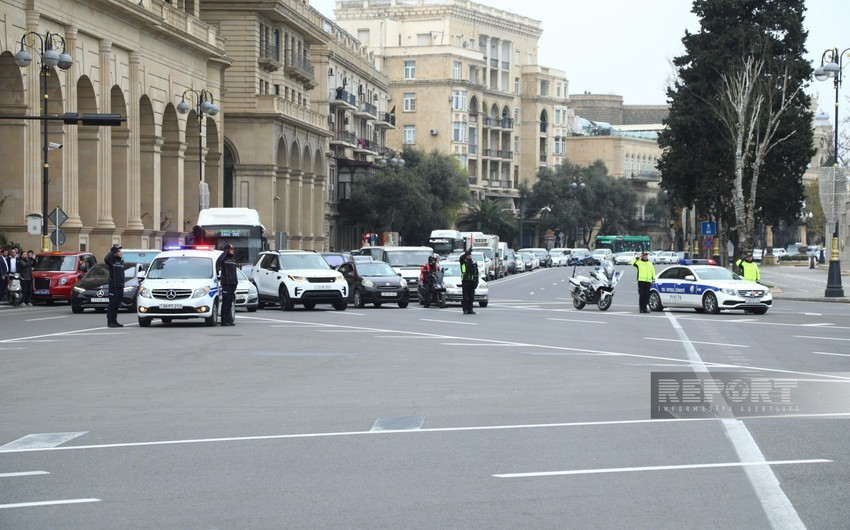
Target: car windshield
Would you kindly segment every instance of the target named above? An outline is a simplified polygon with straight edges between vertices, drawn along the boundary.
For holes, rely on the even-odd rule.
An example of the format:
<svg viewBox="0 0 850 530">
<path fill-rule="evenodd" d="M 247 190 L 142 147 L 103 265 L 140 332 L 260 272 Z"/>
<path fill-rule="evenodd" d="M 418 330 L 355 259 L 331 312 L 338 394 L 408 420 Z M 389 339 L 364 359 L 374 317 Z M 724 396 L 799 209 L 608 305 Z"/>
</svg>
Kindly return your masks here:
<svg viewBox="0 0 850 530">
<path fill-rule="evenodd" d="M 707 280 L 741 280 L 742 278 L 738 275 L 722 267 L 700 267 L 693 269 L 700 279 Z"/>
<path fill-rule="evenodd" d="M 46 255 L 36 257 L 32 271 L 54 271 L 71 272 L 76 271 L 77 260 L 77 256 Z"/>
<path fill-rule="evenodd" d="M 125 263 L 130 262 L 144 264 L 148 264 L 152 262 L 154 258 L 161 252 L 157 250 L 147 250 L 149 251 L 142 250 L 138 251 L 122 250 L 122 257 Z"/>
<path fill-rule="evenodd" d="M 109 267 L 104 263 L 97 263 L 88 272 L 85 277 L 85 279 L 107 279 L 109 276 Z M 134 274 L 137 264 L 135 263 L 125 263 L 125 275 Z"/>
<path fill-rule="evenodd" d="M 395 272 L 386 262 L 372 262 L 370 263 L 363 263 L 358 265 L 357 269 L 361 276 L 368 277 L 397 276 Z"/>
<path fill-rule="evenodd" d="M 429 250 L 387 250 L 386 254 L 389 264 L 394 267 L 398 267 L 413 266 L 420 267 L 427 263 L 429 257 L 433 255 Z"/>
<path fill-rule="evenodd" d="M 331 267 L 336 268 L 343 264 L 346 260 L 342 255 L 334 254 L 326 254 L 322 256 Z"/>
<path fill-rule="evenodd" d="M 460 263 L 453 262 L 451 263 L 447 263 L 441 264 L 440 268 L 445 276 L 454 277 L 461 276 Z"/>
<path fill-rule="evenodd" d="M 493 257 L 493 250 L 490 248 L 485 248 L 481 247 L 483 248 L 475 249 L 477 250 L 484 254 L 487 258 L 492 259 Z"/>
<path fill-rule="evenodd" d="M 189 279 L 212 278 L 213 259 L 204 257 L 175 256 L 156 258 L 150 267 L 146 277 L 149 279 Z"/>
<path fill-rule="evenodd" d="M 536 250 L 538 251 L 533 251 L 534 254 L 540 258 L 546 258 L 548 254 L 548 252 L 544 250 Z"/>
<path fill-rule="evenodd" d="M 331 267 L 320 254 L 307 253 L 305 254 L 284 254 L 280 256 L 280 265 L 281 269 L 289 270 L 294 269 L 330 269 Z"/>
</svg>

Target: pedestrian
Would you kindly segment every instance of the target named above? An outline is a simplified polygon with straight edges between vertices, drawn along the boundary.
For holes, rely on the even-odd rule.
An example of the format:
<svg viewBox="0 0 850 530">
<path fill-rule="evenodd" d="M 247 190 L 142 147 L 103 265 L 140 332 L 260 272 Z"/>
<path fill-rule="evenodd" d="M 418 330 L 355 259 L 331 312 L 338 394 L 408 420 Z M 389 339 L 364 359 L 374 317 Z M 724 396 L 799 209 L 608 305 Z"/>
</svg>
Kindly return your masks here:
<svg viewBox="0 0 850 530">
<path fill-rule="evenodd" d="M 32 307 L 33 284 L 32 271 L 35 259 L 34 251 L 30 250 L 18 257 L 18 271 L 20 275 L 21 291 L 22 296 L 21 303 L 21 307 Z"/>
<path fill-rule="evenodd" d="M 6 288 L 8 280 L 9 265 L 8 260 L 8 251 L 5 247 L 0 250 L 0 302 L 6 302 Z"/>
<path fill-rule="evenodd" d="M 631 265 L 637 268 L 637 277 L 639 297 L 639 305 L 640 313 L 649 313 L 648 302 L 649 304 L 650 287 L 655 278 L 655 269 L 653 263 L 648 258 L 648 253 L 644 249 L 641 253 L 639 258 L 635 258 L 631 261 Z"/>
<path fill-rule="evenodd" d="M 125 285 L 125 272 L 123 259 L 122 248 L 114 244 L 109 253 L 104 260 L 109 268 L 109 278 L 108 291 L 109 301 L 107 311 L 107 325 L 111 328 L 119 328 L 124 326 L 117 321 L 117 314 L 123 297 L 123 293 Z"/>
<path fill-rule="evenodd" d="M 743 277 L 746 280 L 754 282 L 759 282 L 760 278 L 760 272 L 757 264 L 753 260 L 753 253 L 749 250 L 746 254 L 744 259 L 738 259 L 735 264 L 741 271 Z"/>
<path fill-rule="evenodd" d="M 234 307 L 235 295 L 238 283 L 237 268 L 237 263 L 234 254 L 234 246 L 227 243 L 224 247 L 224 251 L 217 260 L 216 265 L 216 271 L 221 287 L 222 304 L 221 321 L 221 326 L 235 326 L 235 311 Z"/>
<path fill-rule="evenodd" d="M 476 314 L 473 308 L 474 303 L 475 291 L 478 285 L 479 277 L 479 273 L 477 263 L 473 260 L 471 254 L 473 249 L 469 248 L 461 257 L 462 302 L 463 314 Z"/>
</svg>

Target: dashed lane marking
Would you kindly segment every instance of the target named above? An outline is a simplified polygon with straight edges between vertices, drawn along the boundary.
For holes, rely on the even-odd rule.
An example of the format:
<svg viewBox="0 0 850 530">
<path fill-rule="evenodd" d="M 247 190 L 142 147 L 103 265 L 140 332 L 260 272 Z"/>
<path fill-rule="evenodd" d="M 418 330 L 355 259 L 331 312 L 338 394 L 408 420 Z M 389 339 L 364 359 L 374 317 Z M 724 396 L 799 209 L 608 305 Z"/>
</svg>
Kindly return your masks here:
<svg viewBox="0 0 850 530">
<path fill-rule="evenodd" d="M 650 340 L 671 342 L 675 342 L 697 344 L 709 345 L 726 347 L 741 348 L 748 348 L 751 346 L 745 345 L 735 344 L 721 343 L 709 342 L 695 341 L 675 339 L 659 338 L 651 337 L 644 337 L 643 340 Z"/>
<path fill-rule="evenodd" d="M 85 499 L 71 499 L 22 503 L 6 504 L 1 504 L 0 509 L 35 507 L 44 506 L 61 505 L 87 503 L 100 502 L 100 499 L 92 498 Z"/>
</svg>

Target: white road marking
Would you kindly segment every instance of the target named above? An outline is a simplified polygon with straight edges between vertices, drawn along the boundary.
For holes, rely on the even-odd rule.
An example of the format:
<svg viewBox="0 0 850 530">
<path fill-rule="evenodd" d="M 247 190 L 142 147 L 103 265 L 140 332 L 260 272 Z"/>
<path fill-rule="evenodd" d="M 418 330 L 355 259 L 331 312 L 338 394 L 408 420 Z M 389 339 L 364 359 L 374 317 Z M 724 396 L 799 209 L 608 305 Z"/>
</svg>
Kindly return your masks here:
<svg viewBox="0 0 850 530">
<path fill-rule="evenodd" d="M 794 507 L 783 491 L 777 478 L 772 469 L 766 465 L 743 468 L 751 484 L 754 493 L 759 500 L 772 527 L 806 529 Z M 750 432 L 742 421 L 736 418 L 721 418 L 726 435 L 742 462 L 765 463 L 766 459 Z M 708 368 L 672 313 L 666 313 L 667 318 L 682 341 L 689 359 L 693 361 L 694 372 L 709 373 Z"/>
<path fill-rule="evenodd" d="M 800 336 L 794 335 L 793 337 L 797 338 L 812 339 L 828 340 L 845 341 L 850 341 L 850 338 L 838 338 L 834 337 L 814 336 Z"/>
<path fill-rule="evenodd" d="M 394 339 L 441 339 L 444 337 L 436 336 L 417 336 L 395 335 L 379 335 L 375 338 Z"/>
<path fill-rule="evenodd" d="M 440 343 L 441 345 L 452 346 L 477 347 L 515 347 L 518 345 L 509 343 L 501 344 L 485 344 L 469 342 L 447 342 L 445 343 Z"/>
<path fill-rule="evenodd" d="M 0 343 L 6 343 L 22 341 L 31 342 L 49 342 L 52 340 L 38 340 L 41 339 L 45 339 L 49 337 L 56 337 L 71 336 L 87 332 L 98 331 L 108 329 L 105 325 L 100 327 L 92 328 L 45 334 L 33 336 L 5 339 L 0 340 Z"/>
<path fill-rule="evenodd" d="M 325 333 L 367 333 L 372 332 L 372 330 L 366 329 L 322 329 L 318 332 Z"/>
<path fill-rule="evenodd" d="M 681 465 L 653 466 L 638 467 L 606 468 L 542 472 L 495 474 L 492 477 L 501 478 L 520 478 L 577 475 L 632 472 L 677 470 L 734 467 L 764 466 L 798 464 L 829 463 L 834 461 L 822 459 L 812 459 L 808 460 L 789 460 L 771 461 L 737 462 Z"/>
<path fill-rule="evenodd" d="M 30 319 L 26 319 L 25 322 L 31 322 L 47 320 L 68 318 L 68 314 L 63 316 L 46 317 L 40 318 Z"/>
<path fill-rule="evenodd" d="M 342 312 L 336 312 L 337 314 L 349 316 L 365 316 L 365 314 L 363 313 L 358 313 L 350 311 L 344 311 Z"/>
<path fill-rule="evenodd" d="M 0 478 L 8 478 L 28 476 L 43 475 L 49 475 L 50 473 L 46 471 L 31 471 L 29 472 L 18 472 L 4 473 L 0 473 Z"/>
<path fill-rule="evenodd" d="M 420 320 L 428 322 L 445 323 L 453 324 L 466 325 L 478 325 L 477 323 L 471 322 L 461 322 L 452 320 L 452 321 L 447 320 L 425 319 L 420 319 Z"/>
<path fill-rule="evenodd" d="M 0 447 L 0 452 L 15 451 L 21 449 L 30 449 L 53 448 L 82 435 L 87 434 L 87 430 L 83 432 L 47 433 L 35 434 L 30 434 L 8 443 Z"/>
<path fill-rule="evenodd" d="M 835 356 L 839 356 L 850 357 L 850 354 L 833 353 L 825 352 L 814 351 L 811 353 L 815 354 L 824 355 Z"/>
<path fill-rule="evenodd" d="M 815 313 L 803 312 L 802 315 L 807 316 L 823 316 L 823 314 L 819 313 Z"/>
<path fill-rule="evenodd" d="M 546 319 L 553 321 L 574 322 L 582 323 L 603 324 L 608 324 L 608 322 L 602 321 L 583 320 L 577 319 L 550 318 L 552 317 Z"/>
<path fill-rule="evenodd" d="M 818 323 L 804 324 L 800 325 L 803 327 L 827 327 L 836 325 L 833 323 L 827 323 L 823 322 L 825 323 Z"/>
<path fill-rule="evenodd" d="M 725 347 L 744 348 L 748 348 L 751 346 L 737 344 L 723 343 L 692 341 L 677 339 L 658 338 L 652 337 L 643 337 L 644 340 L 666 341 L 669 342 L 689 342 L 692 344 L 698 344 L 720 346 Z"/>
<path fill-rule="evenodd" d="M 25 503 L 5 504 L 0 505 L 0 509 L 19 508 L 33 507 L 44 506 L 59 505 L 74 504 L 87 503 L 100 502 L 100 499 L 92 498 L 86 499 L 72 499 L 48 501 L 32 502 Z"/>
</svg>

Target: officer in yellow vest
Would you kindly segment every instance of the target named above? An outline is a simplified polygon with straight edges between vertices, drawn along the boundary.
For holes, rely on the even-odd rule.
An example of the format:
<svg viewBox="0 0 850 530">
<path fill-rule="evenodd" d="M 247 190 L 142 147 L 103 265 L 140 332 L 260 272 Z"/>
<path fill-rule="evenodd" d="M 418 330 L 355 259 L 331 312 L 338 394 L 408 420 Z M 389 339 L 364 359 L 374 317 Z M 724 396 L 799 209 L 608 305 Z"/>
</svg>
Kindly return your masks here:
<svg viewBox="0 0 850 530">
<path fill-rule="evenodd" d="M 639 296 L 639 308 L 641 313 L 649 313 L 648 302 L 649 304 L 650 287 L 655 278 L 655 271 L 654 264 L 649 260 L 647 251 L 642 251 L 640 257 L 632 260 L 631 265 L 637 268 L 637 276 Z"/>
<path fill-rule="evenodd" d="M 752 252 L 747 252 L 745 259 L 740 259 L 736 261 L 736 266 L 740 268 L 743 276 L 745 280 L 756 282 L 759 282 L 760 278 L 760 274 L 758 266 L 753 260 L 753 256 Z"/>
</svg>

